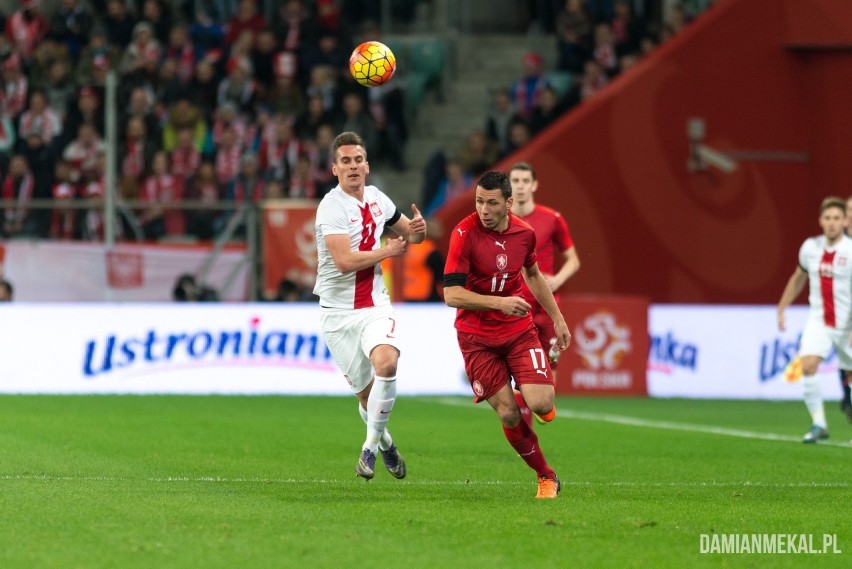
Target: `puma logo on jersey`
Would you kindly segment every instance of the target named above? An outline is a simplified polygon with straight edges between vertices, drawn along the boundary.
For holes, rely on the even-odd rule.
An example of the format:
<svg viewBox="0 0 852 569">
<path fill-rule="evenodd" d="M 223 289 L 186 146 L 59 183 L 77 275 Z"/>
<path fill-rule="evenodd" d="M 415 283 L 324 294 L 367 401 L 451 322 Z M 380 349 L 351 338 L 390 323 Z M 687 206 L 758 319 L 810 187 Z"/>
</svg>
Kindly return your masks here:
<svg viewBox="0 0 852 569">
<path fill-rule="evenodd" d="M 546 378 L 547 377 L 547 373 L 546 370 L 537 369 L 536 372 L 537 373 L 542 375 Z"/>
<path fill-rule="evenodd" d="M 456 228 L 460 235 L 461 236 L 463 236 L 464 230 L 463 230 L 460 228 Z"/>
<path fill-rule="evenodd" d="M 504 240 L 501 244 L 501 242 L 495 240 L 495 245 L 499 246 L 501 248 L 505 251 L 505 245 L 506 241 Z"/>
</svg>

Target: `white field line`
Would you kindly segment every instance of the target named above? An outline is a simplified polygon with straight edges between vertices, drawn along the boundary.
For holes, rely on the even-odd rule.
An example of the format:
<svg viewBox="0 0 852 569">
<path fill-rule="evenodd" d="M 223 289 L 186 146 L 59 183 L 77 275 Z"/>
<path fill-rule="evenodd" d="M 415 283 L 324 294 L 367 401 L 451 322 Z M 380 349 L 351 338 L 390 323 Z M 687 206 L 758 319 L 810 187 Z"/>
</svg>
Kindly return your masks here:
<svg viewBox="0 0 852 569">
<path fill-rule="evenodd" d="M 139 479 L 129 477 L 67 476 L 37 475 L 0 475 L 0 480 L 9 481 L 116 482 L 134 482 L 143 481 L 155 483 L 210 483 L 233 484 L 292 484 L 296 485 L 313 484 L 339 484 L 353 481 L 354 478 L 345 480 L 337 479 L 319 479 L 223 477 L 206 476 L 196 477 L 155 477 Z M 811 482 L 769 483 L 760 481 L 694 482 L 595 481 L 569 481 L 563 480 L 561 485 L 575 487 L 615 487 L 710 488 L 848 488 L 852 485 L 848 482 Z M 392 481 L 393 484 L 425 486 L 529 486 L 530 482 L 491 480 L 407 480 L 402 482 Z"/>
<path fill-rule="evenodd" d="M 761 440 L 802 443 L 802 438 L 798 436 L 758 432 L 736 429 L 648 419 L 603 413 L 577 411 L 561 408 L 557 412 L 557 419 L 575 419 L 624 425 L 628 426 L 700 433 L 750 439 Z M 433 398 L 433 400 L 446 405 L 472 407 L 469 401 L 450 398 Z M 816 446 L 852 447 L 852 443 L 845 441 L 835 441 L 828 440 L 818 442 Z M 491 409 L 486 405 L 480 405 L 476 407 Z"/>
</svg>

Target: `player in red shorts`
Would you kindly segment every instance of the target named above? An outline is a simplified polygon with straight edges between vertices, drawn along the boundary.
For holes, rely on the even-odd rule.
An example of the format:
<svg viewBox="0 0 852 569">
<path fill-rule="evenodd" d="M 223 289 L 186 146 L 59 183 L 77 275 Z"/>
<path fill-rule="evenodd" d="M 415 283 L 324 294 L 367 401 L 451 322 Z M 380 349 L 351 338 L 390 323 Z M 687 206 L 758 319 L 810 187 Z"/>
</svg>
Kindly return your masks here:
<svg viewBox="0 0 852 569">
<path fill-rule="evenodd" d="M 560 212 L 535 203 L 534 195 L 538 188 L 536 173 L 532 165 L 525 162 L 519 162 L 512 165 L 508 173 L 513 193 L 511 212 L 532 226 L 535 232 L 537 241 L 536 250 L 539 266 L 558 304 L 559 300 L 557 290 L 580 269 L 580 261 L 566 221 Z M 557 383 L 557 369 L 559 352 L 551 349 L 556 339 L 553 323 L 543 308 L 534 298 L 528 287 L 524 284 L 522 296 L 532 307 L 531 311 L 541 345 L 548 353 L 552 370 L 553 383 Z M 531 413 L 527 410 L 520 392 L 515 391 L 515 395 L 525 420 L 531 423 Z M 562 264 L 558 271 L 554 271 L 558 257 L 562 257 Z"/>
<path fill-rule="evenodd" d="M 511 386 L 512 377 L 531 409 L 546 421 L 555 418 L 554 387 L 548 358 L 540 343 L 530 312 L 530 304 L 521 296 L 524 279 L 537 301 L 542 305 L 553 322 L 556 336 L 555 349 L 565 351 L 570 341 L 570 333 L 546 280 L 537 264 L 535 231 L 511 212 L 512 188 L 507 175 L 492 170 L 481 177 L 476 188 L 476 212 L 466 217 L 453 229 L 444 274 L 444 296 L 447 304 L 458 309 L 455 322 L 459 345 L 465 361 L 465 368 L 477 402 L 488 401 L 502 422 L 504 435 L 523 460 L 536 472 L 539 482 L 537 498 L 556 498 L 560 489 L 560 481 L 540 450 L 537 436 L 528 423 L 523 420 Z"/>
</svg>

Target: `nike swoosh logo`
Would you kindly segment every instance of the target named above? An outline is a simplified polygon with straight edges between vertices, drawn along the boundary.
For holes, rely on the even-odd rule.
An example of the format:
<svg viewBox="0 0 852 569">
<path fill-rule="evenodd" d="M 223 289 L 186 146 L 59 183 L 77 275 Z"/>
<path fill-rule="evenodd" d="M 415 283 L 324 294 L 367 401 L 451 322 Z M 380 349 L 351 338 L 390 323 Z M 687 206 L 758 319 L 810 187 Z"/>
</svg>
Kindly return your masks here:
<svg viewBox="0 0 852 569">
<path fill-rule="evenodd" d="M 350 219 L 350 222 L 352 223 L 356 223 L 360 220 L 356 219 Z"/>
<path fill-rule="evenodd" d="M 388 414 L 391 412 L 389 411 L 385 412 L 387 411 L 380 410 L 380 414 Z"/>
</svg>

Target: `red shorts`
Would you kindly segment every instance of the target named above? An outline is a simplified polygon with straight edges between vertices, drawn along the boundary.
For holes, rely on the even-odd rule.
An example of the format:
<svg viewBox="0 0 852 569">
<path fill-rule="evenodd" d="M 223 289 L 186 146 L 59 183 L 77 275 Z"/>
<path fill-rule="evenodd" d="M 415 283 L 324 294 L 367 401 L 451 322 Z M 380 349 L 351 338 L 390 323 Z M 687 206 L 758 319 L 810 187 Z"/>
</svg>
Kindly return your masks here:
<svg viewBox="0 0 852 569">
<path fill-rule="evenodd" d="M 536 329 L 532 326 L 519 335 L 504 337 L 493 337 L 477 334 L 457 332 L 458 342 L 464 359 L 466 372 L 474 393 L 476 403 L 486 400 L 497 392 L 513 378 L 516 384 L 542 384 L 553 385 L 551 370 L 546 351 L 540 345 Z"/>
<path fill-rule="evenodd" d="M 537 303 L 532 304 L 532 315 L 534 324 L 537 330 L 539 342 L 547 355 L 551 347 L 551 341 L 556 339 L 555 329 L 552 321 L 543 307 Z M 556 370 L 557 364 L 551 363 L 551 368 Z"/>
</svg>

